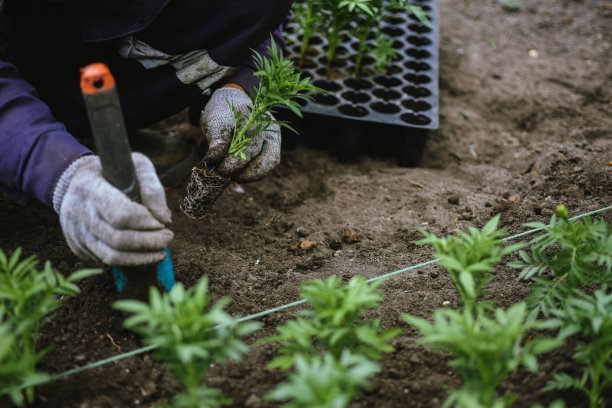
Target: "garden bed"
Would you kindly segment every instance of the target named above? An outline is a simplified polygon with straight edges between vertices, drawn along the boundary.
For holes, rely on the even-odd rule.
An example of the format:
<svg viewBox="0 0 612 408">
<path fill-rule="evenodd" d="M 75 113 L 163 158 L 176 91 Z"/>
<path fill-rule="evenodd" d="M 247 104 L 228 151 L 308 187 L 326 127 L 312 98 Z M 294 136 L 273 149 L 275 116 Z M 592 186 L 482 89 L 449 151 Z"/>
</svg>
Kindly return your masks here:
<svg viewBox="0 0 612 408">
<path fill-rule="evenodd" d="M 397 168 L 392 141 L 377 133 L 369 136 L 370 144 L 355 163 L 339 163 L 330 151 L 331 140 L 318 140 L 315 134 L 304 133 L 298 145 L 284 151 L 281 165 L 264 181 L 226 190 L 206 218 L 197 222 L 186 217 L 177 209 L 183 188 L 168 189 L 176 237 L 170 245 L 177 279 L 191 286 L 203 275 L 209 276 L 211 293 L 217 298 L 228 295 L 234 299 L 229 308 L 232 313 L 247 315 L 296 301 L 300 281 L 337 274 L 346 280 L 355 275 L 374 277 L 432 259 L 432 249 L 416 245 L 419 226 L 441 236 L 451 233 L 454 227 L 481 226 L 495 214 L 501 214 L 501 224 L 512 233 L 524 231 L 523 222 L 548 221 L 558 202 L 567 204 L 571 216 L 608 206 L 612 189 L 612 98 L 610 36 L 612 10 L 601 2 L 525 0 L 519 13 L 505 12 L 497 1 L 440 1 L 440 128 L 430 133 L 420 169 Z M 446 300 L 456 307 L 458 298 L 451 281 L 440 266 L 429 266 L 397 275 L 382 285 L 386 298 L 379 310 L 385 327 L 399 326 L 405 330 L 393 342 L 396 352 L 383 359 L 384 369 L 352 407 L 441 407 L 447 387 L 458 387 L 459 379 L 446 364 L 448 357 L 415 344 L 416 332 L 399 317 L 401 312 L 426 317 Z M 55 318 L 45 327 L 41 345 L 56 344 L 39 368 L 53 374 L 141 347 L 138 338 L 122 327 L 122 315 L 110 307 L 117 294 L 108 275 L 86 279 L 79 296 L 65 299 Z M 100 407 L 153 406 L 171 398 L 178 387 L 164 367 L 154 361 L 151 354 L 144 353 L 37 387 L 36 407 Z M 24 209 L 0 198 L 0 248 L 8 253 L 21 246 L 26 253 L 49 259 L 59 271 L 69 272 L 88 266 L 71 255 L 59 229 L 56 214 L 36 202 Z M 285 378 L 282 373 L 264 368 L 278 347 L 272 344 L 254 347 L 243 362 L 212 368 L 208 381 L 235 400 L 233 407 L 258 407 L 264 394 Z M 572 407 L 586 406 L 586 399 L 577 391 L 539 393 L 554 371 L 578 372 L 572 360 L 573 347 L 569 344 L 540 358 L 541 370 L 536 375 L 521 370 L 502 383 L 502 389 L 520 394 L 516 407 L 549 402 L 561 396 Z M 505 308 L 523 299 L 528 291 L 526 283 L 517 281 L 517 270 L 500 267 L 488 292 Z M 274 333 L 275 327 L 293 316 L 296 307 L 260 318 L 265 328 L 250 337 L 249 341 Z M 161 126 L 189 138 L 196 131 L 184 123 L 185 113 L 166 121 Z M 306 251 L 296 247 L 302 239 L 319 243 Z M 611 222 L 611 211 L 602 215 Z"/>
</svg>

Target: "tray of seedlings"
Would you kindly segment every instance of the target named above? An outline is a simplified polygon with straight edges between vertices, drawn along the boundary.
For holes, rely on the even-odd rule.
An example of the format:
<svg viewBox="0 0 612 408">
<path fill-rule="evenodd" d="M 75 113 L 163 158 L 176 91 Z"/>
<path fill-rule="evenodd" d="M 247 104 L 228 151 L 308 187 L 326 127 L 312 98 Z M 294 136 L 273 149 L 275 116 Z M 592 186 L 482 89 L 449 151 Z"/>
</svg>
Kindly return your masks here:
<svg viewBox="0 0 612 408">
<path fill-rule="evenodd" d="M 291 18 L 284 31 L 287 44 L 285 57 L 292 60 L 303 75 L 311 77 L 312 84 L 329 92 L 316 94 L 312 100 L 303 100 L 304 119 L 293 118 L 288 111 L 278 112 L 283 120 L 289 120 L 310 143 L 334 146 L 339 159 L 352 160 L 362 151 L 396 154 L 400 166 L 418 166 L 429 130 L 438 128 L 438 66 L 439 20 L 438 0 L 370 0 L 302 0 L 294 3 Z M 291 143 L 292 137 L 288 134 L 286 138 Z"/>
</svg>

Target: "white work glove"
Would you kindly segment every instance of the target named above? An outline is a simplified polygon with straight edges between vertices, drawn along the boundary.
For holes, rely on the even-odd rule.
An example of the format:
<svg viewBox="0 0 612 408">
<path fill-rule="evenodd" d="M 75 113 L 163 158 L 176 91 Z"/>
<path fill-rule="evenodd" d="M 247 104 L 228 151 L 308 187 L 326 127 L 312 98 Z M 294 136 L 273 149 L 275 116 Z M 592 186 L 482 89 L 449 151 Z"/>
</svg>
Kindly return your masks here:
<svg viewBox="0 0 612 408">
<path fill-rule="evenodd" d="M 167 206 L 165 192 L 149 159 L 141 153 L 131 153 L 140 187 L 142 204 L 131 201 L 127 196 L 108 182 L 103 176 L 100 158 L 94 155 L 83 156 L 72 163 L 61 175 L 53 194 L 53 205 L 60 218 L 60 222 L 64 235 L 71 250 L 81 258 L 118 266 L 134 266 L 158 263 L 166 257 L 165 249 L 174 235 L 166 226 L 171 223 L 171 212 Z"/>
<path fill-rule="evenodd" d="M 251 99 L 244 91 L 235 88 L 220 88 L 213 93 L 209 101 L 202 112 L 200 122 L 202 131 L 208 142 L 208 150 L 203 159 L 209 168 L 214 168 L 218 174 L 238 182 L 248 182 L 262 179 L 280 162 L 281 148 L 281 137 L 279 125 L 273 124 L 269 130 L 260 132 L 254 136 L 253 140 L 244 152 L 246 160 L 233 154 L 228 153 L 234 129 L 234 118 L 230 105 L 231 104 L 244 115 L 248 117 L 252 103 Z"/>
</svg>

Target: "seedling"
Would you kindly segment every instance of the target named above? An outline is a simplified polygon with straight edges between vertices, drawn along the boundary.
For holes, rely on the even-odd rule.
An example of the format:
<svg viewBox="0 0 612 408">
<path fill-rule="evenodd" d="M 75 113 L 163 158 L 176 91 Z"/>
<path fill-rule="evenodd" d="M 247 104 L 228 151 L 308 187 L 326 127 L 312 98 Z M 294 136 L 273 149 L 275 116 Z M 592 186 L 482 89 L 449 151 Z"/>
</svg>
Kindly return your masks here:
<svg viewBox="0 0 612 408">
<path fill-rule="evenodd" d="M 380 371 L 380 365 L 364 357 L 345 350 L 338 361 L 331 353 L 325 353 L 321 356 L 307 357 L 298 354 L 295 358 L 296 372 L 289 374 L 289 382 L 282 384 L 265 396 L 267 400 L 274 401 L 291 401 L 282 407 L 289 408 L 318 407 L 341 408 L 347 407 L 357 393 L 358 389 L 369 385 L 369 378 Z"/>
<path fill-rule="evenodd" d="M 302 68 L 312 35 L 318 30 L 327 42 L 327 63 L 326 76 L 331 76 L 333 63 L 338 47 L 342 43 L 344 35 L 349 32 L 357 39 L 358 43 L 355 59 L 355 75 L 360 75 L 363 56 L 379 47 L 372 47 L 367 41 L 374 28 L 380 26 L 380 22 L 395 11 L 404 10 L 412 12 L 422 24 L 432 28 L 427 12 L 417 5 L 410 4 L 405 0 L 394 0 L 390 1 L 378 0 L 307 0 L 293 4 L 292 19 L 301 30 L 302 37 L 300 51 L 299 66 Z M 386 65 L 380 65 L 382 73 L 386 70 Z M 382 55 L 382 51 L 378 50 L 378 55 Z M 392 56 L 388 51 L 385 55 Z M 378 31 L 378 35 L 382 34 Z"/>
<path fill-rule="evenodd" d="M 350 33 L 358 40 L 357 52 L 355 58 L 355 66 L 354 75 L 359 76 L 361 73 L 361 66 L 363 58 L 368 52 L 372 52 L 375 58 L 375 67 L 379 72 L 386 73 L 388 65 L 397 55 L 397 51 L 392 47 L 393 41 L 391 40 L 380 31 L 380 21 L 385 19 L 395 11 L 400 10 L 407 10 L 414 14 L 421 23 L 430 28 L 433 28 L 429 19 L 428 13 L 419 6 L 410 4 L 405 0 L 394 0 L 390 1 L 378 0 L 371 0 L 370 5 L 371 13 L 362 13 L 359 23 L 354 26 Z M 373 48 L 367 41 L 374 27 L 379 27 Z"/>
<path fill-rule="evenodd" d="M 20 261 L 21 250 L 17 249 L 9 258 L 0 250 L 0 336 L 2 340 L 0 346 L 0 394 L 7 394 L 16 405 L 23 405 L 26 400 L 31 404 L 34 400 L 34 386 L 26 386 L 24 395 L 21 390 L 24 385 L 39 383 L 49 376 L 36 370 L 36 364 L 50 351 L 51 346 L 39 351 L 36 347 L 39 333 L 43 325 L 51 318 L 52 314 L 61 304 L 60 296 L 74 296 L 80 291 L 75 283 L 87 277 L 102 273 L 100 269 L 86 269 L 75 272 L 67 278 L 52 268 L 50 262 L 46 261 L 42 272 L 36 269 L 38 262 L 34 255 Z"/>
<path fill-rule="evenodd" d="M 352 278 L 347 285 L 342 285 L 339 279 L 333 276 L 325 280 L 315 280 L 306 282 L 301 285 L 301 297 L 307 300 L 313 309 L 300 311 L 297 318 L 278 327 L 278 334 L 263 340 L 267 342 L 279 341 L 282 345 L 278 356 L 269 363 L 269 367 L 274 368 L 289 369 L 295 365 L 297 355 L 302 355 L 307 359 L 313 358 L 324 352 L 329 352 L 335 359 L 340 360 L 342 353 L 347 350 L 374 360 L 382 359 L 382 353 L 395 351 L 388 342 L 399 334 L 402 329 L 396 328 L 380 331 L 380 317 L 362 320 L 362 316 L 368 309 L 378 307 L 383 298 L 378 288 L 382 281 L 368 284 L 364 278 L 359 276 Z"/>
<path fill-rule="evenodd" d="M 223 298 L 210 307 L 211 297 L 207 294 L 209 281 L 204 277 L 193 287 L 186 289 L 178 282 L 169 293 L 160 294 L 153 286 L 150 290 L 150 303 L 133 300 L 122 300 L 114 303 L 116 308 L 132 314 L 124 323 L 126 327 L 142 335 L 145 344 L 156 346 L 156 358 L 166 364 L 170 370 L 184 387 L 184 391 L 175 396 L 174 407 L 205 408 L 224 406 L 232 401 L 223 397 L 220 391 L 203 383 L 209 367 L 212 363 L 224 364 L 229 360 L 238 360 L 249 348 L 239 339 L 258 329 L 260 324 L 253 322 L 239 323 L 239 319 L 228 314 L 224 309 L 230 302 L 229 298 Z"/>
<path fill-rule="evenodd" d="M 422 244 L 431 244 L 436 250 L 435 256 L 440 259 L 437 263 L 446 268 L 462 300 L 464 307 L 468 310 L 472 310 L 479 299 L 486 293 L 482 288 L 494 278 L 489 275 L 496 264 L 506 255 L 516 251 L 524 246 L 521 244 L 515 244 L 502 247 L 503 243 L 502 239 L 506 234 L 505 230 L 497 228 L 501 216 L 497 215 L 486 223 L 481 231 L 473 227 L 468 227 L 468 231 L 456 230 L 457 236 L 451 236 L 439 238 L 419 227 L 419 231 L 426 237 L 417 243 Z"/>
<path fill-rule="evenodd" d="M 386 75 L 389 64 L 397 57 L 397 50 L 393 46 L 393 40 L 388 36 L 380 32 L 375 39 L 375 45 L 371 52 L 375 58 L 374 66 L 376 70 Z"/>
<path fill-rule="evenodd" d="M 303 2 L 298 2 L 294 3 L 291 13 L 292 21 L 296 23 L 301 30 L 302 38 L 300 48 L 300 55 L 298 65 L 300 68 L 304 66 L 305 59 L 310 43 L 312 36 L 320 27 L 322 15 L 320 8 L 322 4 L 317 0 L 310 0 Z"/>
<path fill-rule="evenodd" d="M 302 77 L 294 70 L 292 62 L 283 58 L 282 51 L 278 49 L 273 39 L 268 49 L 271 58 L 264 57 L 254 51 L 254 59 L 257 70 L 255 74 L 260 80 L 259 85 L 250 95 L 253 102 L 253 106 L 248 117 L 242 116 L 229 101 L 235 120 L 233 139 L 230 146 L 229 153 L 246 159 L 244 151 L 253 140 L 253 136 L 259 132 L 272 130 L 273 125 L 287 128 L 295 132 L 287 122 L 275 120 L 272 116 L 278 106 L 286 106 L 299 117 L 302 117 L 298 100 L 312 99 L 312 93 L 321 90 L 309 83 L 310 77 Z M 192 218 L 203 218 L 221 193 L 232 181 L 228 178 L 220 176 L 202 162 L 193 168 L 191 178 L 186 188 L 186 193 L 180 205 L 184 213 Z"/>
<path fill-rule="evenodd" d="M 512 306 L 509 310 L 495 309 L 493 318 L 489 317 L 490 309 L 478 305 L 474 311 L 446 309 L 435 309 L 433 323 L 415 316 L 403 315 L 404 319 L 419 330 L 421 337 L 418 341 L 433 349 L 445 350 L 451 353 L 453 358 L 449 363 L 457 372 L 463 381 L 462 388 L 452 391 L 443 406 L 448 407 L 452 406 L 466 408 L 509 407 L 517 396 L 508 394 L 500 397 L 496 393 L 500 382 L 521 365 L 535 373 L 538 368 L 536 355 L 552 350 L 563 343 L 559 340 L 547 338 L 532 338 L 526 342 L 528 331 L 539 326 L 536 322 L 526 320 L 527 308 L 525 303 L 521 302 Z"/>
<path fill-rule="evenodd" d="M 612 383 L 612 292 L 608 286 L 612 279 L 612 228 L 602 220 L 592 220 L 589 216 L 579 220 L 571 220 L 566 207 L 559 204 L 549 224 L 531 223 L 525 226 L 541 229 L 545 232 L 530 241 L 531 254 L 520 250 L 521 261 L 510 262 L 510 266 L 522 269 L 518 278 L 532 280 L 531 292 L 527 299 L 532 309 L 532 319 L 541 314 L 549 319 L 544 322 L 547 328 L 559 330 L 558 338 L 564 340 L 573 335 L 580 335 L 574 359 L 586 367 L 581 378 L 575 378 L 565 373 L 557 373 L 545 390 L 574 388 L 582 391 L 588 396 L 591 407 L 603 406 L 602 391 Z"/>
<path fill-rule="evenodd" d="M 512 395 L 497 396 L 497 388 L 503 379 L 521 365 L 532 371 L 537 371 L 536 355 L 557 348 L 563 342 L 549 338 L 535 338 L 525 341 L 529 331 L 540 326 L 534 319 L 527 319 L 527 305 L 523 302 L 516 304 L 506 311 L 500 308 L 494 308 L 491 302 L 478 301 L 484 292 L 483 287 L 492 280 L 491 272 L 504 255 L 513 252 L 523 245 L 517 244 L 501 248 L 504 231 L 497 229 L 499 215 L 485 224 L 481 231 L 470 226 L 469 233 L 457 230 L 458 236 L 440 238 L 421 230 L 427 237 L 419 242 L 432 244 L 437 252 L 438 262 L 447 268 L 464 305 L 463 309 L 435 309 L 433 323 L 421 318 L 405 314 L 404 319 L 419 330 L 422 337 L 418 340 L 431 348 L 449 351 L 453 357 L 449 365 L 455 368 L 463 381 L 463 387 L 450 393 L 443 406 L 470 407 L 509 407 L 516 398 Z"/>
<path fill-rule="evenodd" d="M 579 220 L 569 220 L 566 206 L 560 205 L 552 217 L 549 225 L 538 223 L 524 224 L 529 227 L 541 229 L 545 232 L 530 241 L 531 255 L 524 251 L 519 252 L 521 260 L 508 263 L 510 266 L 521 270 L 518 278 L 533 281 L 530 286 L 531 292 L 527 299 L 529 305 L 535 315 L 541 312 L 548 317 L 553 309 L 557 309 L 565 298 L 572 295 L 573 290 L 592 284 L 600 285 L 612 281 L 612 228 L 602 220 L 594 220 L 589 217 Z"/>
<path fill-rule="evenodd" d="M 589 399 L 591 408 L 606 406 L 602 396 L 603 391 L 612 384 L 612 291 L 608 285 L 604 285 L 592 294 L 587 294 L 578 290 L 574 290 L 574 296 L 567 298 L 562 302 L 562 306 L 551 311 L 553 318 L 546 322 L 548 328 L 554 328 L 559 329 L 559 339 L 563 341 L 573 335 L 580 335 L 580 342 L 576 347 L 574 359 L 586 367 L 581 377 L 575 378 L 566 373 L 556 373 L 544 390 L 577 389 L 585 393 Z"/>
<path fill-rule="evenodd" d="M 312 85 L 309 77 L 303 77 L 294 70 L 292 61 L 284 59 L 282 50 L 278 49 L 273 39 L 271 39 L 271 45 L 268 49 L 271 58 L 266 58 L 255 52 L 254 60 L 257 71 L 253 74 L 259 78 L 259 86 L 250 93 L 253 104 L 250 115 L 246 118 L 230 104 L 235 120 L 234 133 L 229 153 L 247 159 L 243 152 L 252 141 L 254 135 L 262 131 L 269 131 L 274 124 L 287 128 L 297 133 L 288 122 L 275 120 L 270 115 L 276 113 L 277 106 L 283 106 L 289 109 L 301 119 L 302 115 L 300 108 L 299 100 L 312 99 L 312 94 L 320 89 Z"/>
<path fill-rule="evenodd" d="M 342 42 L 342 37 L 345 30 L 347 30 L 350 22 L 358 20 L 361 12 L 371 17 L 375 17 L 375 11 L 369 0 L 322 0 L 322 12 L 325 16 L 322 24 L 323 32 L 322 34 L 327 41 L 327 68 L 326 72 L 328 77 L 332 74 L 332 65 L 336 55 L 337 48 Z"/>
</svg>

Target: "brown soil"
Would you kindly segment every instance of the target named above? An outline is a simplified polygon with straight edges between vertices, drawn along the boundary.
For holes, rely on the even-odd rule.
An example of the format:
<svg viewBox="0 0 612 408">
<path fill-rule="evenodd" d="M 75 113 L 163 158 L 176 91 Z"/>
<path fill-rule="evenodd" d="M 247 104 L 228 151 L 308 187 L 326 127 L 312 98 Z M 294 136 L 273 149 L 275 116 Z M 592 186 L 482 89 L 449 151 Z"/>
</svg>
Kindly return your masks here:
<svg viewBox="0 0 612 408">
<path fill-rule="evenodd" d="M 173 212 L 176 237 L 170 246 L 177 278 L 189 286 L 207 274 L 214 297 L 232 296 L 231 312 L 245 316 L 297 300 L 300 281 L 333 275 L 374 277 L 432 259 L 432 249 L 416 245 L 421 226 L 439 235 L 450 234 L 455 227 L 480 226 L 497 213 L 511 234 L 525 230 L 523 222 L 548 221 L 557 203 L 565 203 L 573 215 L 609 206 L 612 189 L 612 51 L 610 47 L 611 8 L 600 0 L 524 0 L 520 13 L 505 12 L 497 1 L 441 0 L 440 129 L 430 133 L 421 168 L 398 168 L 393 157 L 362 155 L 353 163 L 339 163 L 329 150 L 300 145 L 284 152 L 281 165 L 264 181 L 242 186 L 245 192 L 227 188 L 206 218 L 197 222 L 182 215 L 178 207 L 183 188 L 167 191 Z M 439 266 L 430 266 L 397 275 L 383 285 L 386 299 L 379 311 L 386 327 L 401 326 L 404 332 L 393 342 L 397 351 L 383 360 L 385 369 L 351 407 L 441 407 L 447 388 L 461 385 L 457 375 L 446 365 L 448 357 L 415 344 L 416 333 L 398 317 L 403 311 L 425 317 L 445 301 L 458 304 L 450 279 Z M 39 367 L 46 372 L 57 373 L 140 347 L 139 339 L 122 327 L 122 316 L 111 307 L 117 295 L 108 275 L 85 280 L 80 296 L 65 299 L 54 319 L 44 329 L 40 345 L 56 344 Z M 108 407 L 153 406 L 169 399 L 179 388 L 164 367 L 147 354 L 140 354 L 37 387 L 36 407 Z M 36 202 L 24 209 L 3 199 L 0 204 L 0 248 L 8 253 L 21 246 L 26 255 L 34 254 L 66 273 L 90 266 L 74 258 L 63 239 L 55 213 Z M 234 400 L 234 407 L 260 407 L 261 397 L 284 378 L 281 373 L 264 368 L 277 346 L 255 346 L 242 362 L 211 369 L 209 381 Z M 518 393 L 518 408 L 564 398 L 570 407 L 583 407 L 588 403 L 579 392 L 539 392 L 554 371 L 580 372 L 572 359 L 572 346 L 567 346 L 541 358 L 541 371 L 535 375 L 522 369 L 504 382 L 500 391 Z M 501 265 L 488 291 L 504 308 L 523 299 L 529 288 L 517 280 L 515 271 Z M 264 328 L 249 340 L 272 334 L 277 325 L 292 317 L 295 310 L 290 309 L 261 318 Z M 304 239 L 319 242 L 313 250 L 291 252 L 289 248 Z M 188 126 L 179 122 L 180 116 L 164 124 L 165 128 L 188 133 Z M 359 235 L 357 242 L 345 243 L 341 238 L 346 226 Z M 603 216 L 610 222 L 610 211 Z"/>
</svg>

